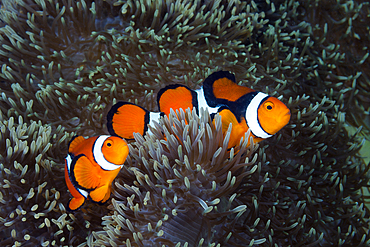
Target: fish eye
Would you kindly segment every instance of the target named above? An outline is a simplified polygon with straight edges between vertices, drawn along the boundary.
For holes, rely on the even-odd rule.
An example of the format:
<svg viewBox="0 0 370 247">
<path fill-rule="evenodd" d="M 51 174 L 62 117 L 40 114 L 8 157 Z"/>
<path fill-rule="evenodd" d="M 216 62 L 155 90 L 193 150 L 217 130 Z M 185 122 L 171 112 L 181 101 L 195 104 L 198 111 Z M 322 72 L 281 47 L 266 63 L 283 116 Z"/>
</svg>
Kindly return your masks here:
<svg viewBox="0 0 370 247">
<path fill-rule="evenodd" d="M 270 101 L 268 101 L 264 103 L 264 107 L 267 111 L 271 111 L 274 107 L 274 104 Z"/>
<path fill-rule="evenodd" d="M 113 145 L 113 141 L 111 140 L 107 140 L 106 142 L 106 146 L 109 147 L 111 147 Z"/>
</svg>

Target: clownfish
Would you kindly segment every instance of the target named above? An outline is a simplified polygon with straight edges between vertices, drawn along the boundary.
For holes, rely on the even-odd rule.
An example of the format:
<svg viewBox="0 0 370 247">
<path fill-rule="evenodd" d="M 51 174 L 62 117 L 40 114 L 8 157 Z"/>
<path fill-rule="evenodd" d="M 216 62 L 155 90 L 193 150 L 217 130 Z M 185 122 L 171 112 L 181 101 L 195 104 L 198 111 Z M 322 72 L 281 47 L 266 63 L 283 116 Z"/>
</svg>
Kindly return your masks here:
<svg viewBox="0 0 370 247">
<path fill-rule="evenodd" d="M 68 188 L 73 197 L 68 204 L 68 209 L 72 211 L 79 209 L 84 203 L 87 198 L 98 203 L 105 203 L 110 197 L 112 183 L 122 167 L 129 153 L 129 149 L 125 140 L 115 136 L 103 135 L 85 139 L 83 136 L 76 136 L 70 141 L 68 154 L 65 160 L 65 179 Z"/>
<path fill-rule="evenodd" d="M 232 128 L 228 148 L 236 146 L 244 135 L 249 129 L 255 143 L 270 137 L 274 135 L 288 123 L 290 119 L 290 111 L 285 104 L 276 98 L 244 86 L 237 85 L 234 74 L 227 71 L 219 71 L 213 73 L 205 79 L 201 88 L 196 90 L 193 90 L 184 85 L 178 84 L 169 85 L 161 89 L 157 95 L 157 103 L 159 108 L 159 112 L 151 112 L 137 105 L 127 102 L 119 102 L 112 106 L 107 115 L 107 127 L 110 134 L 128 139 L 133 139 L 133 133 L 137 132 L 144 136 L 148 131 L 148 125 L 154 126 L 152 121 L 157 121 L 163 115 L 169 115 L 171 107 L 174 111 L 181 108 L 184 110 L 195 107 L 198 113 L 201 107 L 208 110 L 212 118 L 217 112 L 221 117 L 223 132 L 225 134 L 231 122 Z"/>
</svg>

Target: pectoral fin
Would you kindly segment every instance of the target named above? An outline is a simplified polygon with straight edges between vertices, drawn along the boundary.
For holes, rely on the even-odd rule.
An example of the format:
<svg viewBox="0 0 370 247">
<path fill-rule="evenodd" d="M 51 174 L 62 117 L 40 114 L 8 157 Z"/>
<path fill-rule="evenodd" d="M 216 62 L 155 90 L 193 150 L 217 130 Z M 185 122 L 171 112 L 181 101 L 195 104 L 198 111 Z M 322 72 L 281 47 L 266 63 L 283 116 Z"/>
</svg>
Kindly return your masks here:
<svg viewBox="0 0 370 247">
<path fill-rule="evenodd" d="M 78 187 L 86 190 L 90 190 L 94 189 L 99 186 L 101 179 L 100 166 L 92 162 L 84 155 L 80 155 L 75 157 L 72 163 L 71 168 L 72 180 L 75 184 Z"/>
</svg>

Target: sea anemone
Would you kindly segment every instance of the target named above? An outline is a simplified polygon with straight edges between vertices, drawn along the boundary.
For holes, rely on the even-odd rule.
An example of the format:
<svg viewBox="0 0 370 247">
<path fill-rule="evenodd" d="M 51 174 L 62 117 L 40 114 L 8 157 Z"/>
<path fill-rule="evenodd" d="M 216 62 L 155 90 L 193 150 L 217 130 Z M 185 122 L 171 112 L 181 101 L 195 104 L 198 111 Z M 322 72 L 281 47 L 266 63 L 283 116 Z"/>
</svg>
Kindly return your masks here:
<svg viewBox="0 0 370 247">
<path fill-rule="evenodd" d="M 26 243 L 30 245 L 40 245 L 44 246 L 72 244 L 76 241 L 84 240 L 84 236 L 73 236 L 69 233 L 75 228 L 80 229 L 82 217 L 78 220 L 72 215 L 67 214 L 64 206 L 67 201 L 64 197 L 66 186 L 63 180 L 62 157 L 53 154 L 51 150 L 57 150 L 66 144 L 70 134 L 64 132 L 63 128 L 54 129 L 50 126 L 41 122 L 32 121 L 28 124 L 24 122 L 22 116 L 18 116 L 18 121 L 13 117 L 7 118 L 2 114 L 0 123 L 1 133 L 0 145 L 1 171 L 0 201 L 1 205 L 0 220 L 1 237 L 0 242 L 2 246 L 20 246 Z"/>
<path fill-rule="evenodd" d="M 223 138 L 220 116 L 216 117 L 214 126 L 208 113 L 203 113 L 201 118 L 187 110 L 186 114 L 181 110 L 179 119 L 174 112 L 168 117 L 163 118 L 153 131 L 155 135 L 147 136 L 145 140 L 139 135 L 135 136 L 136 141 L 131 148 L 131 159 L 128 163 L 129 167 L 120 179 L 116 183 L 115 198 L 111 207 L 114 213 L 103 218 L 104 231 L 92 233 L 97 240 L 89 245 L 118 245 L 123 242 L 128 245 L 139 246 L 174 246 L 178 243 L 194 246 L 211 245 L 217 239 L 216 232 L 223 231 L 223 227 L 233 225 L 246 210 L 246 206 L 234 202 L 237 196 L 234 192 L 244 179 L 249 179 L 257 169 L 256 156 L 252 156 L 257 147 L 252 145 L 247 148 L 248 138 L 244 139 L 235 149 L 227 150 L 230 133 Z M 254 240 L 260 243 L 264 240 Z M 227 234 L 232 233 L 230 228 Z M 227 238 L 222 242 L 227 243 Z"/>
<path fill-rule="evenodd" d="M 2 0 L 0 14 L 0 86 L 1 142 L 0 215 L 1 245 L 129 245 L 133 246 L 162 244 L 166 245 L 277 246 L 370 246 L 368 198 L 361 191 L 369 188 L 369 166 L 359 154 L 363 134 L 368 139 L 369 127 L 369 29 L 369 4 L 359 1 L 269 1 L 128 1 Z M 226 150 L 217 125 L 211 124 L 209 114 L 181 113 L 179 121 L 173 115 L 161 120 L 153 130 L 154 136 L 137 137 L 131 145 L 131 155 L 116 181 L 111 201 L 104 205 L 87 203 L 83 209 L 72 214 L 64 210 L 69 197 L 63 175 L 68 142 L 75 134 L 91 136 L 106 133 L 104 117 L 110 105 L 119 100 L 131 101 L 156 112 L 155 97 L 160 88 L 171 83 L 182 83 L 195 90 L 207 76 L 220 69 L 232 71 L 241 84 L 277 97 L 287 104 L 292 113 L 291 122 L 273 137 L 247 149 L 242 143 L 233 150 Z M 346 127 L 350 124 L 358 128 L 355 134 L 349 134 Z M 184 125 L 185 118 L 190 125 Z"/>
</svg>

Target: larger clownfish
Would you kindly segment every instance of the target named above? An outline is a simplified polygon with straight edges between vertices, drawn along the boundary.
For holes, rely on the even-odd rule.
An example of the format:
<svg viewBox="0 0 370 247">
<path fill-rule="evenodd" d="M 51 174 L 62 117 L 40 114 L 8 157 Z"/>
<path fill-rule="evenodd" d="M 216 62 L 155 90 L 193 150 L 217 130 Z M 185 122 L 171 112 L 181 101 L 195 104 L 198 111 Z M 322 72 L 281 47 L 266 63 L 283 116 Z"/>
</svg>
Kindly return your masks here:
<svg viewBox="0 0 370 247">
<path fill-rule="evenodd" d="M 67 186 L 73 197 L 68 204 L 68 209 L 73 211 L 81 207 L 84 203 L 86 199 L 90 199 L 95 202 L 100 203 L 105 203 L 110 197 L 112 183 L 122 167 L 128 155 L 129 151 L 126 141 L 121 138 L 114 136 L 103 135 L 101 136 L 97 136 L 86 139 L 81 136 L 77 136 L 72 139 L 69 145 L 68 155 L 65 159 L 65 178 Z"/>
<path fill-rule="evenodd" d="M 237 84 L 234 75 L 227 71 L 219 71 L 212 74 L 205 79 L 201 88 L 197 90 L 192 90 L 184 85 L 176 84 L 167 86 L 159 91 L 157 97 L 157 101 L 160 112 L 151 112 L 137 105 L 127 102 L 119 102 L 112 106 L 107 115 L 107 127 L 110 134 L 128 139 L 133 139 L 133 133 L 137 132 L 144 136 L 148 131 L 148 125 L 153 126 L 153 121 L 157 121 L 163 115 L 169 115 L 171 107 L 174 110 L 182 108 L 184 110 L 188 108 L 193 109 L 193 106 L 199 113 L 199 108 L 204 107 L 213 117 L 215 113 L 219 113 L 221 117 L 223 132 L 225 134 L 231 122 L 232 128 L 228 148 L 233 147 L 238 144 L 246 132 L 250 129 L 255 143 L 272 136 L 276 133 L 288 123 L 290 119 L 290 110 L 279 100 L 264 93 Z"/>
</svg>

